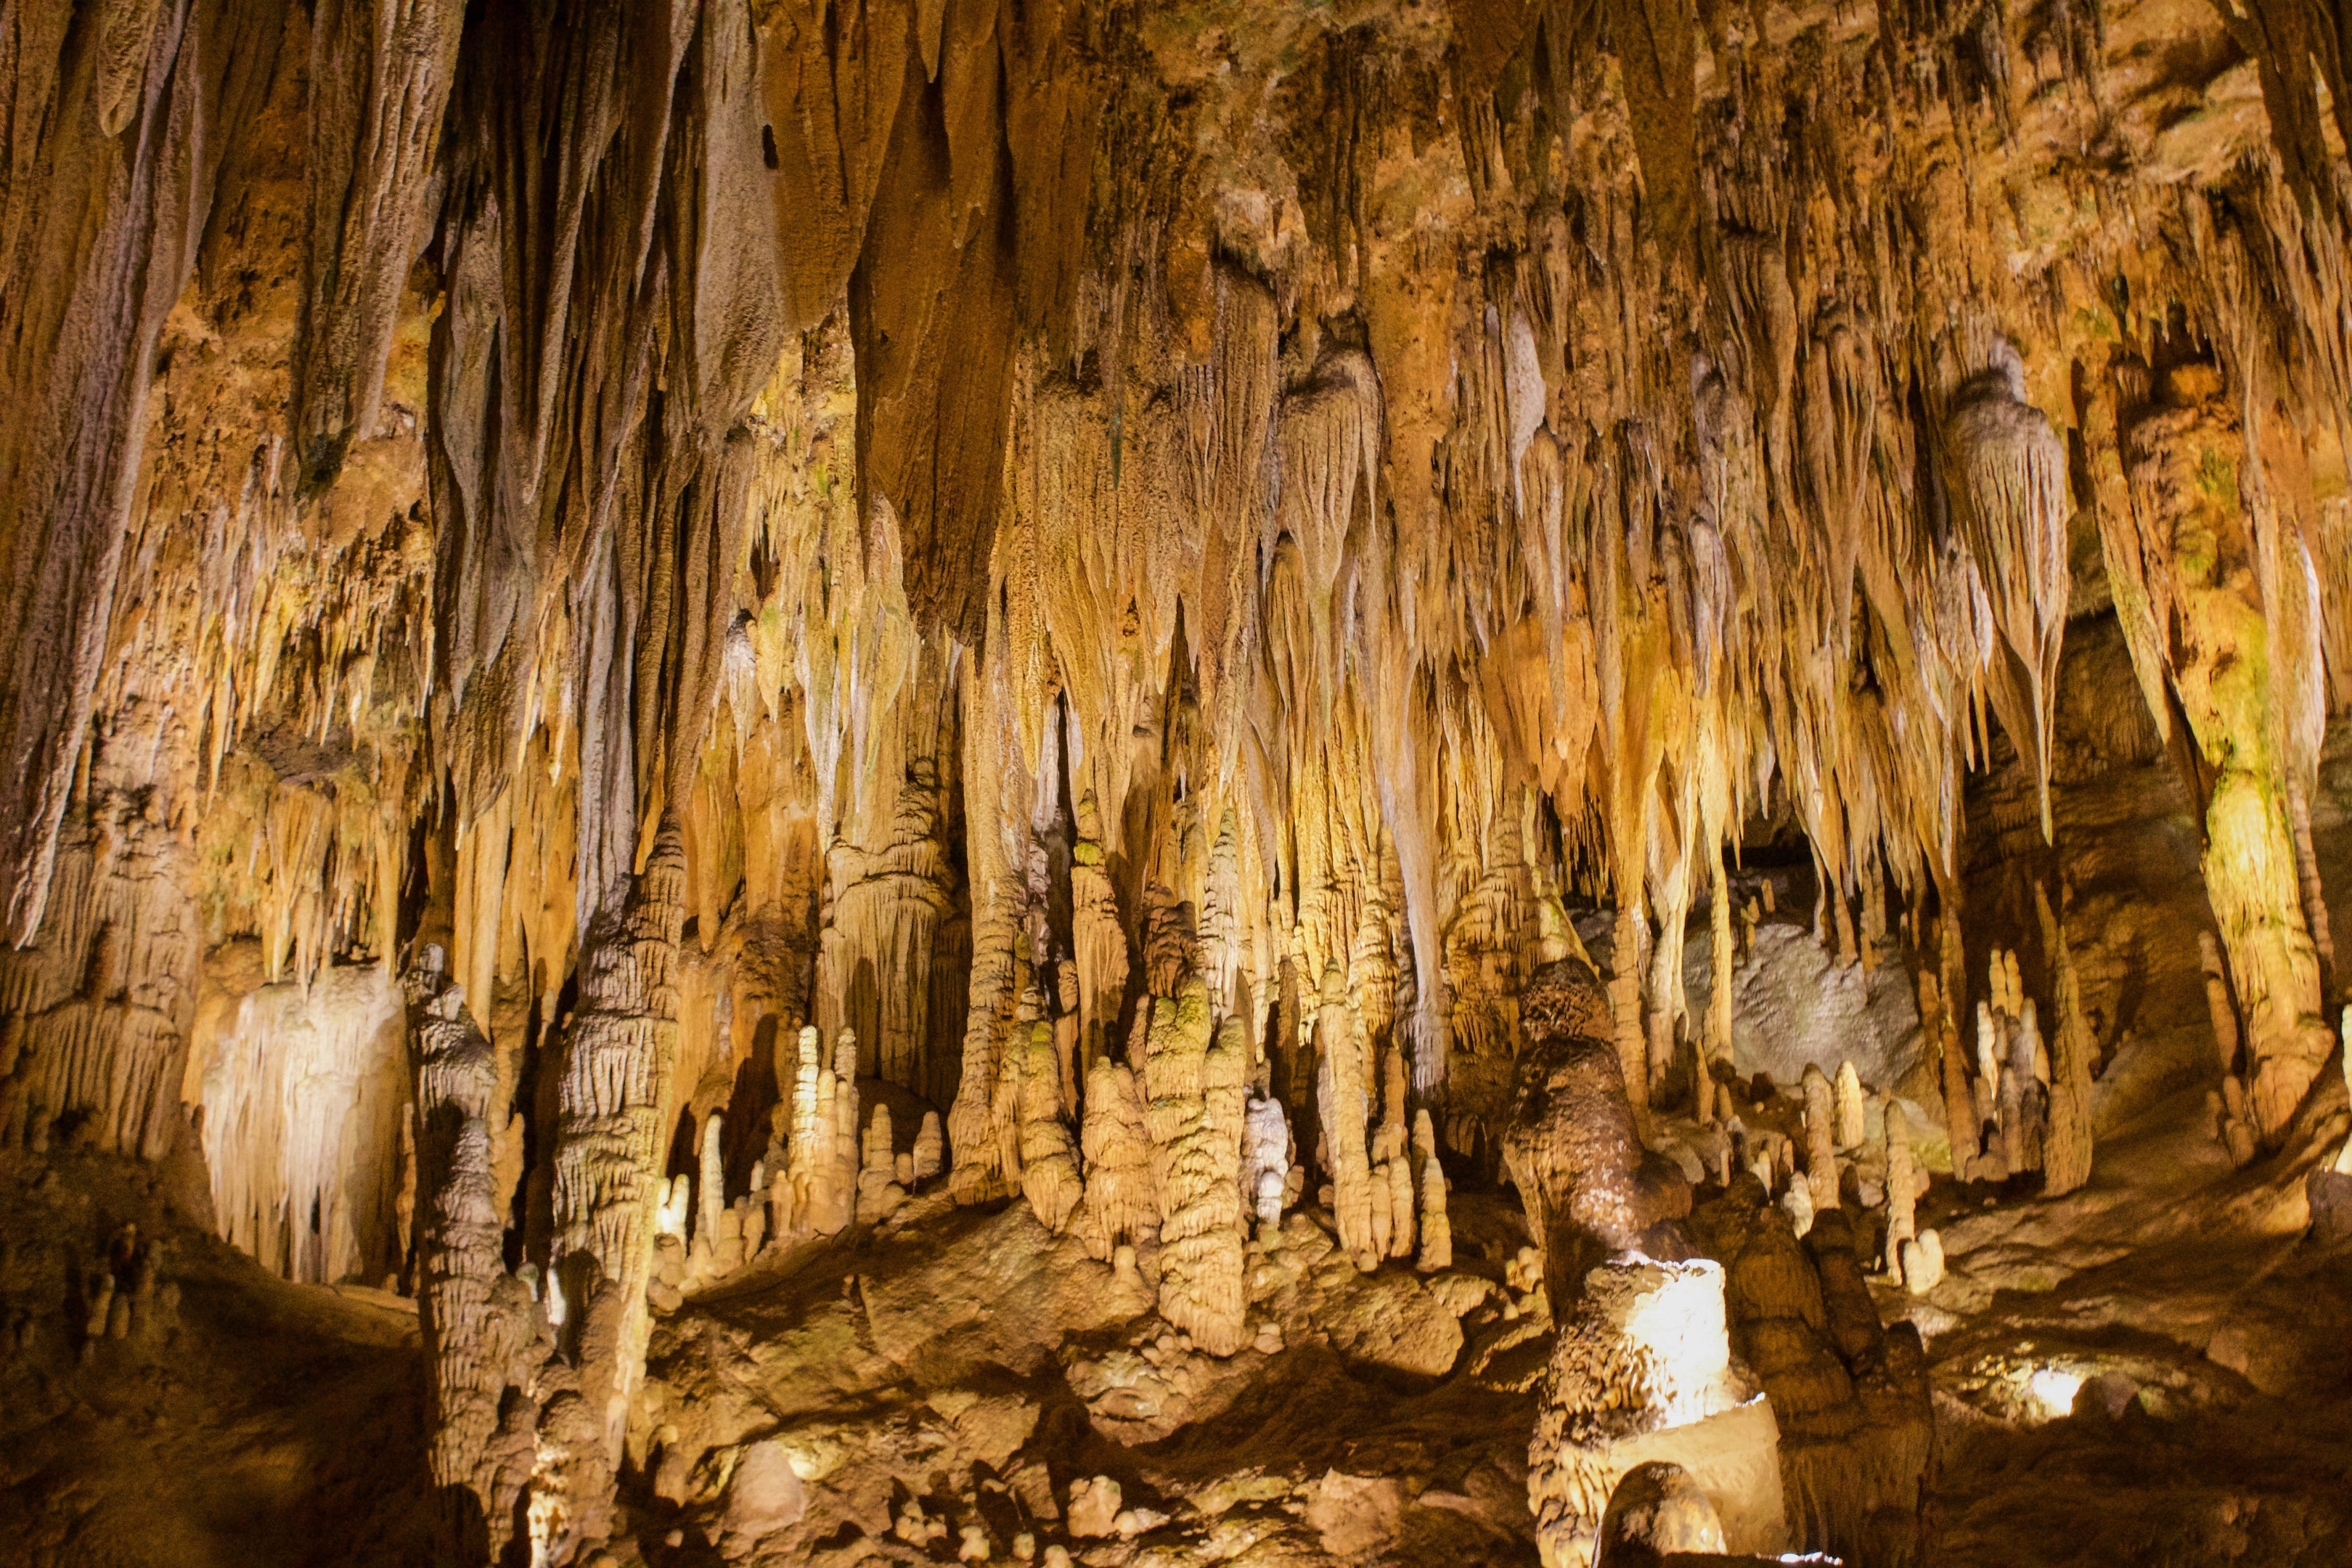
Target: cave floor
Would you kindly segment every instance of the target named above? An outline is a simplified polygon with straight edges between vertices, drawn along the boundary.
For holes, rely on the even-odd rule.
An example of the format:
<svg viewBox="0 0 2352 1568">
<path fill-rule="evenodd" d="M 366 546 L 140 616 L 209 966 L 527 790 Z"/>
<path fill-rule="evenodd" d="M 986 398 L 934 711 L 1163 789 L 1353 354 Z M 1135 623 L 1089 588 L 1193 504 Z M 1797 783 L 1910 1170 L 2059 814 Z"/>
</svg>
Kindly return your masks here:
<svg viewBox="0 0 2352 1568">
<path fill-rule="evenodd" d="M 2000 1564 L 2339 1564 L 2352 1554 L 2352 1256 L 2305 1238 L 2301 1175 L 2309 1159 L 2341 1143 L 2341 1107 L 2308 1116 L 2279 1159 L 2233 1172 L 2209 1133 L 2201 1090 L 2177 1095 L 2103 1142 L 2092 1184 L 2066 1199 L 2002 1204 L 1965 1214 L 1941 1194 L 1950 1275 L 1923 1303 L 1882 1292 L 1882 1310 L 1910 1315 L 1926 1335 L 1935 1375 L 1942 1464 L 1931 1517 L 1936 1563 L 1963 1568 Z"/>
<path fill-rule="evenodd" d="M 1192 1351 L 1068 1238 L 1048 1239 L 1019 1205 L 976 1213 L 920 1198 L 890 1222 L 764 1262 L 657 1323 L 625 1495 L 635 1551 L 649 1564 L 954 1561 L 977 1524 L 997 1560 L 1062 1542 L 1083 1563 L 1534 1563 L 1524 1501 L 1524 1446 L 1549 1337 L 1501 1282 L 1525 1233 L 1509 1198 L 1465 1191 L 1457 1203 L 1457 1273 L 1484 1284 L 1433 1287 L 1393 1265 L 1369 1279 L 1318 1252 L 1310 1221 L 1294 1215 L 1276 1248 L 1254 1250 L 1253 1317 L 1273 1331 L 1226 1362 Z M 2204 1134 L 2200 1095 L 2182 1093 L 2107 1139 L 2093 1184 L 2063 1201 L 1986 1196 L 1939 1183 L 1922 1215 L 1946 1234 L 1951 1272 L 1925 1300 L 1880 1287 L 1881 1311 L 1920 1326 L 1933 1363 L 1940 1452 L 1927 1562 L 1956 1566 L 2352 1563 L 2352 1256 L 2304 1238 L 2300 1172 L 2343 1131 L 2340 1101 L 2275 1161 L 2234 1173 Z M 79 1152 L 5 1171 L 12 1237 L 1 1264 L 11 1351 L 0 1388 L 0 1560 L 29 1563 L 183 1565 L 423 1562 L 421 1373 L 415 1323 L 397 1297 L 280 1281 L 187 1225 L 151 1173 Z M 171 1235 L 179 1319 L 80 1351 L 77 1274 L 126 1218 Z M 726 1484 L 739 1444 L 783 1439 L 809 1476 L 796 1526 L 750 1545 Z M 1118 1481 L 1129 1539 L 1073 1535 L 1071 1482 L 1100 1476 Z"/>
<path fill-rule="evenodd" d="M 0 1563 L 78 1568 L 212 1568 L 215 1565 L 425 1563 L 431 1553 L 415 1509 L 426 1488 L 420 1351 L 414 1303 L 373 1289 L 293 1284 L 271 1275 L 194 1223 L 168 1193 L 169 1172 L 83 1152 L 0 1158 L 0 1311 L 7 1355 L 0 1366 Z M 126 1221 L 170 1247 L 163 1279 L 180 1289 L 174 1321 L 133 1319 L 127 1337 L 84 1340 L 83 1289 Z"/>
</svg>

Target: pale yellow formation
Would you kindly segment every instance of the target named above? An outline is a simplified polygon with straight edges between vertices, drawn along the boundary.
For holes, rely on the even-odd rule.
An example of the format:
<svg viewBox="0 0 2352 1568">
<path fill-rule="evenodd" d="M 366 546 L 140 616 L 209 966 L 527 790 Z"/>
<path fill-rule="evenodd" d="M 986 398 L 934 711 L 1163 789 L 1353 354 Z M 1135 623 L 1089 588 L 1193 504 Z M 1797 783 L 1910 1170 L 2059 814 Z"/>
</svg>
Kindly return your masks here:
<svg viewBox="0 0 2352 1568">
<path fill-rule="evenodd" d="M 1363 1077 L 1364 1054 L 1356 1034 L 1354 1013 L 1344 972 L 1335 963 L 1324 971 L 1315 1031 L 1318 1061 L 1317 1102 L 1323 1141 L 1323 1163 L 1332 1180 L 1334 1216 L 1340 1246 L 1368 1272 L 1386 1251 L 1376 1230 L 1373 1183 L 1366 1131 L 1370 1110 Z M 1385 1189 L 1379 1207 L 1385 1215 Z"/>
<path fill-rule="evenodd" d="M 1801 1079 L 1807 1158 L 1806 1173 L 1811 1213 L 1839 1207 L 1841 1203 L 1836 1118 L 1832 1083 L 1817 1065 L 1808 1065 Z"/>
<path fill-rule="evenodd" d="M 1042 1022 L 1030 1026 L 1027 1042 L 1015 1059 L 1020 1132 L 1020 1176 L 1024 1195 L 1041 1224 L 1050 1232 L 1060 1233 L 1079 1204 L 1084 1191 L 1079 1173 L 1077 1144 L 1063 1120 L 1065 1100 L 1060 1079 L 1061 1066 L 1052 1026 Z"/>
</svg>

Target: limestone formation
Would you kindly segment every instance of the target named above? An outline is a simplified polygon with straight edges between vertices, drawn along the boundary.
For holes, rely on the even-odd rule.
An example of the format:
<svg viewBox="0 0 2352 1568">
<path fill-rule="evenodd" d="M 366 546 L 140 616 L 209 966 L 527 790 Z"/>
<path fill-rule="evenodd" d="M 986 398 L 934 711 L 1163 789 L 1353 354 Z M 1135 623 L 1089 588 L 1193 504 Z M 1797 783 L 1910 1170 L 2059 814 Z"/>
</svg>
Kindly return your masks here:
<svg viewBox="0 0 2352 1568">
<path fill-rule="evenodd" d="M 1444 1271 L 1453 1266 L 1453 1247 L 1446 1177 L 1433 1152 L 1423 1159 L 1421 1192 L 1419 1257 L 1416 1267 L 1423 1273 Z"/>
<path fill-rule="evenodd" d="M 1807 1153 L 1806 1174 L 1811 1208 L 1815 1213 L 1841 1205 L 1840 1163 L 1837 1155 L 1838 1121 L 1831 1081 L 1817 1066 L 1807 1066 L 1802 1083 Z"/>
<path fill-rule="evenodd" d="M 1921 1342 L 1908 1322 L 1883 1328 L 1869 1294 L 1845 1211 L 1823 1211 L 1801 1242 L 1779 1212 L 1736 1185 L 1693 1213 L 1692 1231 L 1709 1253 L 1725 1260 L 1726 1300 L 1733 1351 L 1769 1396 L 1778 1428 L 1788 1526 L 1792 1541 L 1854 1562 L 1919 1562 L 1932 1444 L 1930 1397 Z"/>
<path fill-rule="evenodd" d="M 1587 1279 L 1574 1317 L 1563 1326 L 1545 1379 L 1543 1406 L 1528 1452 L 1528 1494 L 1545 1568 L 1582 1568 L 1595 1561 L 1612 1492 L 1636 1466 L 1664 1461 L 1682 1464 L 1716 1513 L 1725 1543 L 1746 1552 L 1777 1552 L 1786 1544 L 1778 1431 L 1772 1406 L 1732 1358 L 1725 1315 L 1723 1270 L 1714 1263 L 1664 1264 L 1628 1260 L 1597 1268 Z"/>
<path fill-rule="evenodd" d="M 1725 1543 L 1723 1526 L 1713 1502 L 1686 1468 L 1670 1460 L 1648 1460 L 1628 1471 L 1612 1490 L 1601 1527 L 1596 1562 L 1602 1568 L 1626 1568 L 1657 1563 L 1672 1554 L 1721 1555 Z"/>
<path fill-rule="evenodd" d="M 1278 1226 L 1284 1207 L 1290 1161 L 1290 1133 L 1280 1100 L 1271 1095 L 1252 1095 L 1246 1107 L 1241 1182 L 1244 1203 L 1260 1226 Z"/>
<path fill-rule="evenodd" d="M 1376 1194 L 1366 1127 L 1371 1110 L 1364 1078 L 1364 1055 L 1343 970 L 1332 963 L 1324 972 L 1315 1026 L 1318 1078 L 1317 1081 L 1318 1122 L 1324 1135 L 1324 1166 L 1332 1178 L 1334 1215 L 1341 1246 L 1363 1269 L 1370 1270 L 1387 1250 L 1375 1230 L 1375 1197 L 1384 1217 L 1387 1194 L 1384 1188 Z"/>
<path fill-rule="evenodd" d="M 2044 1193 L 2058 1196 L 2078 1189 L 2091 1179 L 2093 1136 L 2093 1079 L 2096 1046 L 2084 1013 L 2081 983 L 2063 912 L 2053 912 L 2047 892 L 2037 883 L 2034 896 L 2045 948 L 2053 956 L 2056 1027 L 2044 1079 L 2048 1099 L 2047 1131 L 2043 1153 Z"/>
<path fill-rule="evenodd" d="M 405 981 L 417 1067 L 419 1224 L 418 1310 L 431 1388 L 428 1461 L 440 1502 L 440 1525 L 448 1551 L 466 1560 L 495 1561 L 512 1535 L 514 1480 L 501 1464 L 509 1402 L 530 1408 L 538 1309 L 530 1293 L 507 1273 L 502 1254 L 504 1231 L 491 1183 L 491 1139 L 498 1077 L 490 1044 L 466 1006 L 463 990 L 449 980 L 441 949 L 428 946 Z"/>
<path fill-rule="evenodd" d="M 857 1093 L 854 1077 L 844 1077 L 845 1066 L 854 1074 L 856 1048 L 853 1037 L 845 1036 L 837 1044 L 831 1064 L 824 1057 L 818 1030 L 810 1026 L 800 1031 L 791 1090 L 791 1129 L 785 1152 L 792 1193 L 792 1226 L 778 1228 L 805 1230 L 826 1236 L 837 1233 L 856 1216 L 859 1177 L 865 1166 L 864 1135 L 857 1118 Z"/>
<path fill-rule="evenodd" d="M 1689 1188 L 1678 1170 L 1645 1159 L 1619 1068 L 1606 994 L 1589 967 L 1572 957 L 1544 965 L 1531 977 L 1521 1007 L 1528 1038 L 1522 1048 L 1504 1143 L 1505 1158 L 1540 1249 L 1544 1279 L 1556 1310 L 1575 1299 L 1587 1273 L 1611 1257 L 1637 1251 L 1669 1261 L 1686 1255 L 1675 1222 L 1689 1205 Z"/>
<path fill-rule="evenodd" d="M 898 1179 L 898 1165 L 894 1152 L 892 1121 L 887 1104 L 877 1104 L 861 1139 L 861 1161 L 856 1184 L 856 1217 L 858 1224 L 871 1225 L 889 1216 L 906 1199 L 906 1191 Z"/>
<path fill-rule="evenodd" d="M 1076 1228 L 1092 1258 L 1110 1261 L 1115 1247 L 1132 1242 L 1159 1226 L 1160 1213 L 1155 1183 L 1152 1140 L 1135 1073 L 1124 1063 L 1101 1058 L 1089 1068 L 1083 1133 L 1085 1202 Z"/>
<path fill-rule="evenodd" d="M 1049 1231 L 1059 1233 L 1083 1196 L 1076 1142 L 1062 1119 L 1064 1112 L 1060 1059 L 1052 1026 L 1042 1021 L 1031 1026 L 1027 1044 L 1017 1059 L 1017 1112 L 1020 1123 L 1020 1169 L 1023 1192 L 1034 1215 Z"/>
<path fill-rule="evenodd" d="M 1206 985 L 1197 974 L 1181 978 L 1176 995 L 1154 997 L 1143 1072 L 1146 1122 L 1150 1134 L 1150 1164 L 1161 1239 L 1160 1304 L 1161 1314 L 1214 1355 L 1230 1355 L 1245 1344 L 1243 1265 L 1244 1226 L 1239 1184 L 1246 1072 L 1246 1043 L 1234 1019 L 1213 1040 Z"/>
<path fill-rule="evenodd" d="M 1883 1261 L 1888 1274 L 1906 1279 L 1902 1259 L 1904 1245 L 1916 1236 L 1916 1205 L 1920 1188 L 1906 1119 L 1899 1102 L 1889 1101 L 1883 1127 L 1885 1179 L 1886 1197 L 1885 1248 Z"/>
<path fill-rule="evenodd" d="M 1849 1059 L 1841 1062 L 1833 1084 L 1835 1134 L 1836 1146 L 1843 1152 L 1859 1148 L 1866 1138 L 1864 1090 L 1853 1062 Z"/>
<path fill-rule="evenodd" d="M 1513 1455 L 1541 1334 L 1587 1321 L 1584 1282 L 1698 1249 L 1729 1273 L 1730 1331 L 1781 1414 L 1793 1545 L 1898 1564 L 1924 1555 L 1925 1352 L 1865 1318 L 1867 1271 L 1945 1347 L 2045 1338 L 2027 1297 L 2080 1309 L 2070 1336 L 2190 1346 L 2268 1400 L 2305 1372 L 2304 1266 L 2231 1278 L 2247 1226 L 2326 1210 L 2342 1044 L 2330 919 L 2352 822 L 2352 58 L 2340 0 L 1763 8 L 1601 3 L 8 0 L 0 7 L 0 1404 L 41 1468 L 16 1495 L 26 1550 L 129 1560 L 294 1551 L 279 1536 L 221 1544 L 223 1488 L 317 1561 L 1398 1559 L 1522 1530 Z M 1979 1557 L 2030 1556 L 2022 1477 L 2093 1472 L 2104 1394 L 2020 1468 L 1997 1431 L 1948 1446 L 1951 1508 Z M 1079 1452 L 1066 1407 L 1035 1404 L 1158 1305 L 1088 1418 L 1220 1441 L 1265 1407 L 1302 1408 L 1230 1472 Z M 1554 1447 L 1549 1552 L 1702 1542 L 1701 1510 L 1659 1469 L 1616 1500 Z M 1313 1357 L 1442 1384 L 1376 1440 L 1323 1420 Z M 2292 1431 L 2231 1521 L 2257 1549 L 2293 1517 L 2307 1556 L 2335 1517 L 2295 1493 Z M 2210 1232 L 2213 1300 L 2151 1263 Z M 2070 1496 L 2067 1539 L 2117 1538 L 2111 1495 Z M 420 1545 L 392 1488 L 430 1485 L 445 1538 Z M 1918 1173 L 1948 1152 L 1958 1187 L 1918 1229 Z M 1945 1396 L 2046 1373 L 1939 1365 Z M 2150 1501 L 2151 1538 L 2207 1538 Z"/>
<path fill-rule="evenodd" d="M 617 1468 L 631 1400 L 641 1379 L 649 1329 L 646 1291 L 650 1276 L 677 1047 L 676 973 L 687 876 L 682 841 L 674 826 L 657 835 L 646 867 L 587 936 L 590 951 L 558 1089 L 557 1155 L 553 1195 L 556 1240 L 550 1276 L 561 1275 L 564 1298 L 583 1312 L 582 1392 L 602 1457 L 574 1456 L 581 1463 Z M 593 1534 L 604 1502 L 604 1469 L 592 1468 L 569 1506 L 568 1527 Z"/>
<path fill-rule="evenodd" d="M 938 1113 L 928 1110 L 924 1114 L 913 1144 L 910 1173 L 914 1184 L 925 1184 L 936 1178 L 945 1166 L 944 1141 Z"/>
</svg>

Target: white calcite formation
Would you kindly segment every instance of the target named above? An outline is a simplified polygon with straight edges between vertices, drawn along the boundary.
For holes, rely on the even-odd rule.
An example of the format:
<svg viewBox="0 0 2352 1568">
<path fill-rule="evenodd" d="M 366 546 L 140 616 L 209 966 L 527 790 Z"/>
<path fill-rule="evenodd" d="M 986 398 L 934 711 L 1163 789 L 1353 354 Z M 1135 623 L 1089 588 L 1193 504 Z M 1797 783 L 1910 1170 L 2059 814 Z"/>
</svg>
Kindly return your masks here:
<svg viewBox="0 0 2352 1568">
<path fill-rule="evenodd" d="M 219 1001 L 200 1011 L 190 1067 L 203 1105 L 202 1140 L 215 1216 L 226 1239 L 287 1278 L 326 1283 L 360 1279 L 374 1283 L 400 1271 L 405 1258 L 397 1230 L 395 1181 L 407 1094 L 406 1022 L 401 992 L 380 965 L 327 965 L 306 986 L 285 981 Z"/>
<path fill-rule="evenodd" d="M 1280 1100 L 1275 1096 L 1253 1094 L 1246 1103 L 1241 1182 L 1244 1203 L 1260 1226 L 1279 1226 L 1285 1204 L 1290 1166 L 1290 1129 Z"/>
<path fill-rule="evenodd" d="M 1542 1407 L 1528 1453 L 1528 1494 L 1545 1568 L 1585 1568 L 1594 1561 L 1610 1498 L 1622 1476 L 1641 1464 L 1663 1460 L 1683 1465 L 1714 1507 L 1730 1550 L 1775 1553 L 1786 1545 L 1778 1429 L 1770 1402 L 1731 1358 L 1721 1266 L 1705 1260 L 1682 1265 L 1629 1259 L 1595 1268 L 1585 1279 L 1583 1297 L 1562 1327 L 1542 1389 Z"/>
</svg>

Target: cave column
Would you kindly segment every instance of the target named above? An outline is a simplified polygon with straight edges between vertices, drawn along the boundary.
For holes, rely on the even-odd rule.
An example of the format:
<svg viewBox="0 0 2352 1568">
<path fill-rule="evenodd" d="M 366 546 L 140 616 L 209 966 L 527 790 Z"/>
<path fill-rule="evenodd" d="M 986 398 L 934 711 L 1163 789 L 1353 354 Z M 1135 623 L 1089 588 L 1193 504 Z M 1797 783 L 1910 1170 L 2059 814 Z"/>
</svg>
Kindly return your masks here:
<svg viewBox="0 0 2352 1568">
<path fill-rule="evenodd" d="M 2121 367 L 2088 423 L 2101 482 L 2101 523 L 2109 574 L 2137 668 L 2160 730 L 2172 737 L 2202 809 L 2204 879 L 2225 952 L 2245 1046 L 2244 1075 L 2256 1122 L 2265 1138 L 2281 1132 L 2326 1060 L 2334 1042 L 2322 1015 L 2320 961 L 2305 912 L 2269 641 L 2254 568 L 2244 480 L 2248 451 L 2213 367 L 2191 363 L 2153 376 L 2137 366 Z"/>
<path fill-rule="evenodd" d="M 621 901 L 599 921 L 585 946 L 579 976 L 579 1006 L 569 1033 L 558 1090 L 554 1192 L 555 1247 L 552 1262 L 576 1329 L 583 1390 L 603 1424 L 606 1464 L 617 1468 L 629 1405 L 642 1375 L 649 1327 L 646 1294 L 670 1123 L 673 1071 L 678 1050 L 677 964 L 688 887 L 681 833 L 673 819 L 660 826 L 645 867 Z"/>
</svg>

